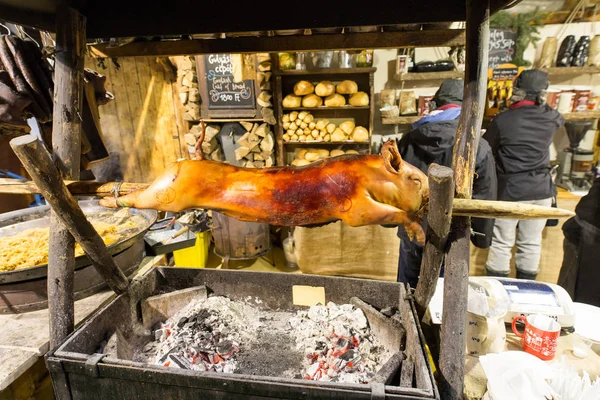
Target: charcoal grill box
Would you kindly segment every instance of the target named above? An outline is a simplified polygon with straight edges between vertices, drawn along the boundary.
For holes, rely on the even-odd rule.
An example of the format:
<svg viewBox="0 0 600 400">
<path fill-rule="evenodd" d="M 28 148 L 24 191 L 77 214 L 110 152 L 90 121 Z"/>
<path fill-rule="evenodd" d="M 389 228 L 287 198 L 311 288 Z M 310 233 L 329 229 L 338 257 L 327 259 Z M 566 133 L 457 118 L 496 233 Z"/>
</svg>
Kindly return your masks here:
<svg viewBox="0 0 600 400">
<path fill-rule="evenodd" d="M 128 292 L 117 297 L 69 336 L 59 348 L 46 354 L 46 363 L 51 375 L 57 399 L 323 399 L 439 399 L 439 395 L 425 350 L 423 335 L 415 317 L 416 313 L 412 299 L 405 296 L 405 288 L 400 283 L 338 277 L 241 271 L 205 270 L 166 267 L 153 269 L 133 281 Z M 397 307 L 400 312 L 403 326 L 406 330 L 405 352 L 414 365 L 414 374 L 410 387 L 386 385 L 380 383 L 356 384 L 333 382 L 321 382 L 265 376 L 203 372 L 165 367 L 131 361 L 127 357 L 127 350 L 120 350 L 119 359 L 96 353 L 102 342 L 116 330 L 124 336 L 146 334 L 141 323 L 140 301 L 153 295 L 180 290 L 205 284 L 211 295 L 225 296 L 233 300 L 243 300 L 250 296 L 262 300 L 262 306 L 273 309 L 293 310 L 306 308 L 293 306 L 292 287 L 296 285 L 320 286 L 325 289 L 326 301 L 347 304 L 354 295 L 377 308 Z"/>
</svg>

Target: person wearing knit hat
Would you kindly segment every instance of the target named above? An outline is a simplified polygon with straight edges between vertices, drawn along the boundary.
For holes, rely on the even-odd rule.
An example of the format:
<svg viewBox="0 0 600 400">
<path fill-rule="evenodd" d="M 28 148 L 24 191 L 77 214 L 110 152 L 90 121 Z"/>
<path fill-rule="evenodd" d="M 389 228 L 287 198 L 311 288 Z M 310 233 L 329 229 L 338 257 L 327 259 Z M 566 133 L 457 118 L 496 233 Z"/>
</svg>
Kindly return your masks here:
<svg viewBox="0 0 600 400">
<path fill-rule="evenodd" d="M 498 183 L 498 200 L 520 202 L 550 207 L 556 192 L 550 173 L 550 147 L 555 132 L 564 125 L 565 120 L 558 112 L 545 104 L 546 90 L 549 86 L 548 75 L 542 71 L 534 69 L 524 71 L 515 79 L 510 108 L 494 118 L 483 137 L 490 145 L 494 154 Z M 524 279 L 536 279 L 538 272 L 541 253 L 542 232 L 546 224 L 546 220 L 523 220 L 497 219 L 494 226 L 491 245 L 486 264 L 486 274 L 492 276 L 509 276 L 512 250 L 516 242 L 517 250 L 515 258 L 517 278 Z"/>
<path fill-rule="evenodd" d="M 412 125 L 413 130 L 403 135 L 398 142 L 399 151 L 403 159 L 426 173 L 430 164 L 435 163 L 448 167 L 452 167 L 453 149 L 460 115 L 462 107 L 464 80 L 450 79 L 443 82 L 430 103 L 430 113 L 420 119 Z M 485 140 L 479 140 L 476 158 L 473 198 L 484 200 L 496 200 L 496 171 L 491 149 Z M 398 226 L 398 235 L 400 239 L 400 250 L 397 281 L 407 283 L 414 289 L 418 282 L 423 251 L 423 247 L 415 240 L 411 241 L 403 227 Z M 472 230 L 480 234 L 472 236 L 471 240 L 474 245 L 481 248 L 488 248 L 491 242 L 491 234 L 494 223 L 494 219 L 472 218 Z M 427 230 L 427 224 L 424 220 L 423 227 Z"/>
</svg>

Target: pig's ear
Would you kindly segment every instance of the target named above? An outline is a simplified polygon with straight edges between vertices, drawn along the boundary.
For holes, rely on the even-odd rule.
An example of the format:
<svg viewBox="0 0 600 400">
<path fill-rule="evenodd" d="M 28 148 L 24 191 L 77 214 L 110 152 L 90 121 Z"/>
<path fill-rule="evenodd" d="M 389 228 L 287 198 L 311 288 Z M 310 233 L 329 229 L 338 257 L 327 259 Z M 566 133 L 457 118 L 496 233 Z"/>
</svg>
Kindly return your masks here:
<svg viewBox="0 0 600 400">
<path fill-rule="evenodd" d="M 389 140 L 382 146 L 382 156 L 384 160 L 384 164 L 387 171 L 394 174 L 398 174 L 401 170 L 403 161 L 399 152 L 395 140 Z"/>
</svg>

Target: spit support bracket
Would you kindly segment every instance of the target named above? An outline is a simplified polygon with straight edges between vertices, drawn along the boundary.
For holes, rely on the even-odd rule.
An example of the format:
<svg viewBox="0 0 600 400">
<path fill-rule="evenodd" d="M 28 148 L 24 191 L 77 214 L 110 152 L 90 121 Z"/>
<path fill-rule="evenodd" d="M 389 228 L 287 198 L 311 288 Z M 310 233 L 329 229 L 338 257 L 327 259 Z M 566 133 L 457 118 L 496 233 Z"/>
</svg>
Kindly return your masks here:
<svg viewBox="0 0 600 400">
<path fill-rule="evenodd" d="M 371 392 L 371 400 L 385 400 L 386 396 L 385 391 L 385 385 L 382 383 L 376 382 L 372 382 L 371 384 L 370 382 Z"/>
<path fill-rule="evenodd" d="M 87 374 L 93 377 L 98 377 L 99 375 L 98 363 L 105 357 L 105 354 L 96 353 L 88 357 L 87 361 L 85 363 L 85 370 Z"/>
</svg>

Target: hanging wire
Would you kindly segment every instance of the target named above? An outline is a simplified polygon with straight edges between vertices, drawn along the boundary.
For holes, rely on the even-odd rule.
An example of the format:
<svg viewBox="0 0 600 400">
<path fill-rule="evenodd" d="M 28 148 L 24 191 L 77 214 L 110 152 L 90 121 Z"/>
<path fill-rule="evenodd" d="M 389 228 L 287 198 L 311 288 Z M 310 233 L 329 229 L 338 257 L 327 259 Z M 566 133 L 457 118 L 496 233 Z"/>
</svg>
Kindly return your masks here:
<svg viewBox="0 0 600 400">
<path fill-rule="evenodd" d="M 26 32 L 22 26 L 18 25 L 16 25 L 17 29 L 21 34 L 22 35 L 21 38 L 24 39 L 25 39 L 25 35 L 26 36 L 32 40 L 38 47 L 39 48 L 41 48 L 40 43 L 39 43 L 30 35 Z"/>
<path fill-rule="evenodd" d="M 7 35 L 11 35 L 12 33 L 10 29 L 5 25 L 1 23 L 0 22 L 0 26 L 1 26 L 7 30 Z"/>
</svg>

